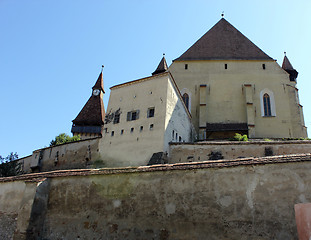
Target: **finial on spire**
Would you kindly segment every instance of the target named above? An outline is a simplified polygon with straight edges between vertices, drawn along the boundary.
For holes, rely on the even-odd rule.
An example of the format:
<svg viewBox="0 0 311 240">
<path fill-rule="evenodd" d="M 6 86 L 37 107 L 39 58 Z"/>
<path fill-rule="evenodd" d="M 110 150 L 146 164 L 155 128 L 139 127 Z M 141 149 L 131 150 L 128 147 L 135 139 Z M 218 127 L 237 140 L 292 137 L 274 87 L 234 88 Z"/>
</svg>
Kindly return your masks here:
<svg viewBox="0 0 311 240">
<path fill-rule="evenodd" d="M 284 51 L 284 55 L 286 56 L 286 51 Z"/>
<path fill-rule="evenodd" d="M 224 11 L 222 11 L 221 17 L 224 18 Z"/>
<path fill-rule="evenodd" d="M 165 57 L 165 53 L 163 53 L 163 57 Z"/>
<path fill-rule="evenodd" d="M 103 72 L 104 65 L 102 65 L 101 73 L 102 72 Z"/>
</svg>

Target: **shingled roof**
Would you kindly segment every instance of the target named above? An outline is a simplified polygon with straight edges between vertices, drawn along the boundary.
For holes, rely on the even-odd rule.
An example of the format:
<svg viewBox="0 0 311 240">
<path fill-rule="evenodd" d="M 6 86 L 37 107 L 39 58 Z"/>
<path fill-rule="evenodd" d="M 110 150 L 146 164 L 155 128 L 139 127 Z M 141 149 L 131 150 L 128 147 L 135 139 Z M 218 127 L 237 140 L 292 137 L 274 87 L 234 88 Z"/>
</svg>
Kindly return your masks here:
<svg viewBox="0 0 311 240">
<path fill-rule="evenodd" d="M 296 80 L 298 76 L 298 72 L 294 69 L 286 55 L 285 54 L 283 61 L 282 68 L 288 73 L 289 73 L 290 82 L 291 81 L 296 81 Z"/>
<path fill-rule="evenodd" d="M 91 126 L 100 126 L 104 124 L 105 114 L 104 104 L 102 99 L 100 96 L 100 94 L 96 96 L 92 94 L 92 95 L 82 109 L 76 118 L 72 121 L 74 125 Z M 92 89 L 99 89 L 103 91 L 103 81 L 102 72 L 101 72 L 95 84 Z"/>
<path fill-rule="evenodd" d="M 226 20 L 223 18 L 218 22 L 206 33 L 184 53 L 178 58 L 173 61 L 192 60 L 274 60 L 266 54 L 239 31 Z"/>
<path fill-rule="evenodd" d="M 168 68 L 165 57 L 163 55 L 163 57 L 160 62 L 157 68 L 152 74 L 153 75 L 160 73 L 162 73 L 168 70 Z"/>
<path fill-rule="evenodd" d="M 285 54 L 283 61 L 282 68 L 285 70 L 294 70 L 294 69 L 286 55 Z"/>
</svg>

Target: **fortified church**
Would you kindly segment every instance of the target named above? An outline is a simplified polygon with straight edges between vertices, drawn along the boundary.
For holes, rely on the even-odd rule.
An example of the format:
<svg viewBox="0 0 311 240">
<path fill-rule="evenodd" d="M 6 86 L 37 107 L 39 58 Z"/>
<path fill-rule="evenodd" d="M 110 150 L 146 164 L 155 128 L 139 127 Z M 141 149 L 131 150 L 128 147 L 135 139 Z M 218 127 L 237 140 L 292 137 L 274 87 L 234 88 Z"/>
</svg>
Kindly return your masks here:
<svg viewBox="0 0 311 240">
<path fill-rule="evenodd" d="M 166 163 L 175 157 L 171 147 L 177 144 L 186 147 L 190 144 L 209 142 L 217 145 L 215 141 L 227 140 L 238 133 L 247 135 L 249 139 L 288 139 L 307 138 L 307 133 L 304 121 L 302 107 L 299 102 L 298 91 L 296 86 L 298 73 L 293 67 L 285 54 L 282 67 L 272 58 L 260 49 L 226 20 L 222 18 L 205 34 L 169 66 L 164 56 L 155 70 L 150 76 L 111 87 L 111 92 L 106 113 L 103 102 L 104 88 L 102 71 L 93 87 L 91 96 L 81 111 L 73 121 L 72 130 L 73 135 L 80 135 L 83 141 L 72 149 L 75 153 L 72 157 L 77 158 L 77 151 L 87 140 L 96 139 L 95 159 L 106 167 L 137 166 L 159 163 Z M 67 162 L 70 151 L 66 148 L 61 156 L 58 150 L 54 156 L 52 152 L 57 150 L 50 150 L 49 157 L 55 160 L 57 167 L 60 156 L 67 157 Z M 87 161 L 94 160 L 94 151 L 89 143 L 85 156 L 81 157 Z M 43 159 L 43 150 L 37 150 L 38 156 L 30 165 L 32 169 L 39 167 L 40 163 L 39 158 Z M 228 155 L 227 158 L 254 156 L 250 151 L 245 155 Z M 188 158 L 177 160 L 182 162 L 188 159 L 203 160 L 189 153 Z M 280 154 L 290 153 L 283 150 Z"/>
<path fill-rule="evenodd" d="M 285 54 L 282 66 L 255 45 L 227 21 L 223 18 L 168 67 L 164 55 L 152 75 L 140 79 L 112 86 L 108 106 L 106 112 L 103 103 L 104 88 L 102 71 L 93 87 L 91 96 L 73 122 L 71 133 L 81 136 L 82 140 L 36 150 L 29 156 L 16 160 L 23 174 L 0 178 L 0 239 L 229 239 L 299 239 L 311 239 L 310 223 L 311 201 L 311 141 L 293 139 L 306 138 L 307 134 L 296 85 L 298 74 Z M 246 134 L 251 141 L 245 142 L 228 141 L 235 133 Z"/>
</svg>

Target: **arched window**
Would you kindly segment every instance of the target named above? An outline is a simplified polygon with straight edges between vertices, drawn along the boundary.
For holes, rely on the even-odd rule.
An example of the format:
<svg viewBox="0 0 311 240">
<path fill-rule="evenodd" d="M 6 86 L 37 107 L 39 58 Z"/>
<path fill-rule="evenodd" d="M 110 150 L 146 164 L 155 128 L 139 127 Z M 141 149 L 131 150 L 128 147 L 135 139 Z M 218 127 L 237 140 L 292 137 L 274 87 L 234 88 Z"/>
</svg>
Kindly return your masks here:
<svg viewBox="0 0 311 240">
<path fill-rule="evenodd" d="M 184 93 L 182 97 L 185 104 L 188 110 L 189 110 L 189 95 L 186 93 Z"/>
<path fill-rule="evenodd" d="M 264 113 L 264 116 L 272 116 L 271 113 L 271 106 L 270 97 L 266 92 L 263 96 Z"/>
<path fill-rule="evenodd" d="M 266 117 L 272 117 L 276 116 L 276 109 L 275 104 L 274 95 L 272 91 L 266 88 L 267 89 L 263 89 L 260 93 L 261 111 L 261 116 Z"/>
</svg>

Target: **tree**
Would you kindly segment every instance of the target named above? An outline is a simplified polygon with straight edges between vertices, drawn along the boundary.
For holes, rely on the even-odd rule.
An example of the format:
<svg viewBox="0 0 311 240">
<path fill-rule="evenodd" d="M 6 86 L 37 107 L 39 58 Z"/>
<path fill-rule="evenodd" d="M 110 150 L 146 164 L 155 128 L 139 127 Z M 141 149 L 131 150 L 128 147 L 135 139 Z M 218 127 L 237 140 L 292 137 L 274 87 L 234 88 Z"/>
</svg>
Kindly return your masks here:
<svg viewBox="0 0 311 240">
<path fill-rule="evenodd" d="M 80 135 L 71 137 L 68 135 L 64 133 L 63 133 L 59 134 L 59 135 L 55 137 L 55 139 L 50 142 L 50 146 L 54 146 L 66 143 L 82 140 L 80 139 Z"/>
<path fill-rule="evenodd" d="M 22 173 L 21 169 L 21 165 L 18 160 L 17 162 L 18 156 L 19 155 L 15 152 L 16 153 L 11 152 L 8 156 L 4 158 L 0 155 L 0 176 L 3 177 L 14 176 Z"/>
</svg>

